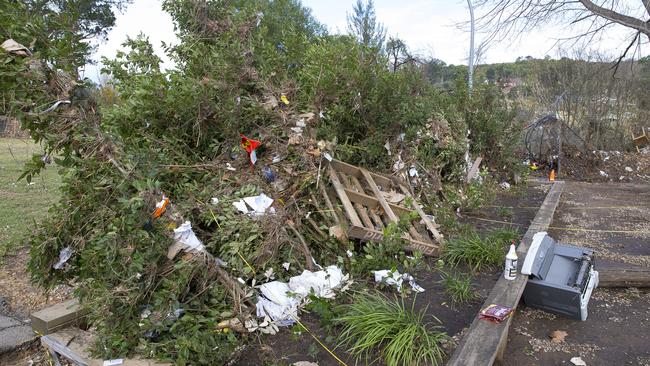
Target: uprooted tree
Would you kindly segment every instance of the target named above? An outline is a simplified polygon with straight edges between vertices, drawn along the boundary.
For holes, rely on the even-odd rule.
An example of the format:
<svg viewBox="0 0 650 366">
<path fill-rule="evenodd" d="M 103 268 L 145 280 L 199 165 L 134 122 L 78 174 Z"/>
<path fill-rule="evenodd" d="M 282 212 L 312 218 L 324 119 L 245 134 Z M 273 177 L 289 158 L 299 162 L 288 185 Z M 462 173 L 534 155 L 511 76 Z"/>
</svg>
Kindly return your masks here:
<svg viewBox="0 0 650 366">
<path fill-rule="evenodd" d="M 477 142 L 472 148 L 496 164 L 510 158 L 509 132 L 516 133 L 512 110 L 489 85 L 478 89 L 470 102 L 461 81 L 453 95 L 441 93 L 430 84 L 417 64 L 406 64 L 391 73 L 386 54 L 349 36 L 329 36 L 306 8 L 293 0 L 265 1 L 233 0 L 218 2 L 166 0 L 162 6 L 173 16 L 180 42 L 168 50 L 177 67 L 165 72 L 146 38 L 129 39 L 115 59 L 104 61 L 104 72 L 110 76 L 111 103 L 93 88 L 77 82 L 72 66 L 80 67 L 82 58 L 65 67 L 60 64 L 77 53 L 63 47 L 59 56 L 49 43 L 31 43 L 33 38 L 44 39 L 47 27 L 37 26 L 24 33 L 14 19 L 33 21 L 31 4 L 5 3 L 0 7 L 3 24 L 13 24 L 2 36 L 29 45 L 30 53 L 1 53 L 6 90 L 13 90 L 11 107 L 3 112 L 17 116 L 46 151 L 28 164 L 24 175 L 28 180 L 54 160 L 62 176 L 61 198 L 31 240 L 30 269 L 35 282 L 50 290 L 62 282 L 75 286 L 75 294 L 90 311 L 89 321 L 98 335 L 96 352 L 106 358 L 135 353 L 183 364 L 220 364 L 236 356 L 249 335 L 219 332 L 219 323 L 236 317 L 244 319 L 254 312 L 253 283 L 268 280 L 270 267 L 280 279 L 310 267 L 312 256 L 317 262 L 347 265 L 345 250 L 361 250 L 360 244 L 333 240 L 305 212 L 318 211 L 311 194 L 318 180 L 321 149 L 351 162 L 389 172 L 395 158 L 403 159 L 404 166 L 426 167 L 418 188 L 425 188 L 430 175 L 449 183 L 463 181 L 467 126 L 472 126 Z M 188 220 L 206 248 L 202 255 L 168 256 L 174 228 Z M 255 220 L 240 214 L 231 203 L 262 191 L 276 198 L 278 212 Z M 239 146 L 240 133 L 263 141 L 257 164 L 251 167 Z M 291 129 L 301 112 L 314 112 L 314 117 L 304 134 L 292 139 Z M 151 214 L 163 194 L 170 198 L 171 205 L 163 217 L 153 220 Z M 278 180 L 272 183 L 260 171 L 276 157 L 281 161 L 272 166 Z M 420 195 L 429 209 L 438 200 L 434 195 Z M 70 99 L 71 105 L 59 105 L 44 112 L 44 105 Z M 289 271 L 280 270 L 283 262 L 293 263 Z M 394 148 L 391 156 L 385 146 L 388 139 Z M 283 95 L 289 102 L 278 106 Z M 487 143 L 497 138 L 494 148 Z"/>
</svg>

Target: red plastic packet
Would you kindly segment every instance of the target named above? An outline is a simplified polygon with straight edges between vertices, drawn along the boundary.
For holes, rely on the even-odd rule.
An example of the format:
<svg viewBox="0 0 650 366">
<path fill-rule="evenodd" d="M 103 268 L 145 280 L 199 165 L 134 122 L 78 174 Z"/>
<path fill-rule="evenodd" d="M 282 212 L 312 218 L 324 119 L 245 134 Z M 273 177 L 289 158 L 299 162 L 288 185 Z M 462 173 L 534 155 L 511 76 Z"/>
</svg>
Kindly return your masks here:
<svg viewBox="0 0 650 366">
<path fill-rule="evenodd" d="M 261 144 L 261 142 L 257 140 L 247 138 L 247 137 L 242 134 L 240 134 L 241 138 L 241 145 L 248 154 L 249 156 L 249 161 L 252 167 L 252 165 L 254 165 L 257 160 L 256 154 L 256 150 Z"/>
<path fill-rule="evenodd" d="M 504 306 L 495 304 L 491 304 L 480 311 L 479 318 L 499 323 L 511 315 L 514 309 L 509 307 Z"/>
</svg>

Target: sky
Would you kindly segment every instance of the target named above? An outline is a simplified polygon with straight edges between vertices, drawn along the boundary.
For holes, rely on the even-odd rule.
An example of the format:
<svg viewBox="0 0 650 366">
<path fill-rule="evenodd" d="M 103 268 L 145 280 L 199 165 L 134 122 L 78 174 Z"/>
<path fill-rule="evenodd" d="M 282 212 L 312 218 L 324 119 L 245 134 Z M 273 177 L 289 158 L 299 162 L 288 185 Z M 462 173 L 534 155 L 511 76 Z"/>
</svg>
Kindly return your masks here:
<svg viewBox="0 0 650 366">
<path fill-rule="evenodd" d="M 438 58 L 449 64 L 467 64 L 469 45 L 469 33 L 457 25 L 470 19 L 466 0 L 375 0 L 375 7 L 378 20 L 388 29 L 388 35 L 396 36 L 405 41 L 414 54 Z M 148 36 L 157 53 L 163 60 L 163 68 L 171 68 L 174 64 L 164 55 L 162 42 L 169 43 L 177 42 L 171 17 L 163 11 L 159 0 L 136 0 L 124 12 L 117 15 L 116 24 L 108 35 L 108 40 L 98 45 L 94 60 L 99 61 L 102 56 L 113 58 L 127 36 L 134 37 L 141 32 Z M 518 40 L 511 40 L 492 44 L 479 60 L 480 63 L 510 62 L 521 56 L 532 56 L 536 58 L 542 58 L 546 56 L 557 57 L 558 53 L 554 46 L 557 38 L 566 35 L 568 31 L 565 26 L 549 26 L 527 34 Z M 347 29 L 346 24 L 346 14 L 352 11 L 352 5 L 355 0 L 302 0 L 303 5 L 312 9 L 313 16 L 326 26 L 331 33 L 345 33 Z M 598 50 L 613 55 L 618 55 L 627 43 L 625 41 L 627 33 L 623 28 L 616 31 L 608 32 L 606 38 L 600 39 Z M 87 65 L 84 76 L 99 81 L 100 65 Z M 480 44 L 486 35 L 476 34 L 476 45 Z"/>
</svg>

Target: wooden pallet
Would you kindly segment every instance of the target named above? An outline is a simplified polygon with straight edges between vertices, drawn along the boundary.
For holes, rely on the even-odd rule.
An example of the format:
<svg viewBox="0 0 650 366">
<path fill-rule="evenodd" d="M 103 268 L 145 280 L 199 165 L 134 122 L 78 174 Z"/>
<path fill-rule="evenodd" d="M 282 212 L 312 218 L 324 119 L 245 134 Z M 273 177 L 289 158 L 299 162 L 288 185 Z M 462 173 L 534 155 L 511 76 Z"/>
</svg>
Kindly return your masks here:
<svg viewBox="0 0 650 366">
<path fill-rule="evenodd" d="M 347 233 L 348 237 L 364 240 L 380 240 L 384 237 L 383 230 L 388 224 L 399 221 L 401 215 L 412 215 L 421 219 L 424 224 L 422 228 L 414 219 L 408 227 L 408 232 L 403 234 L 403 238 L 409 242 L 407 249 L 420 251 L 426 255 L 436 256 L 440 254 L 443 237 L 437 229 L 435 222 L 428 217 L 414 200 L 408 189 L 403 185 L 389 178 L 334 159 L 326 165 L 327 174 L 348 221 Z M 391 192 L 399 192 L 414 203 L 412 209 L 400 203 L 389 203 L 385 196 Z M 325 195 L 326 200 L 330 199 Z"/>
</svg>

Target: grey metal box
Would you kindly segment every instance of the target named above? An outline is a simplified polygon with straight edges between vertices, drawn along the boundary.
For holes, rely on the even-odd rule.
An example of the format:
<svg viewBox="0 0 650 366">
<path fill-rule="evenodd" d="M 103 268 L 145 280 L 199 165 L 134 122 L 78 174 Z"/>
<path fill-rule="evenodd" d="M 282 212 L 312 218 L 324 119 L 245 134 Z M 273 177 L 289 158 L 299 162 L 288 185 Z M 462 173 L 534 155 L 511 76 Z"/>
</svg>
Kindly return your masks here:
<svg viewBox="0 0 650 366">
<path fill-rule="evenodd" d="M 540 232 L 535 234 L 521 270 L 522 274 L 530 276 L 523 295 L 524 301 L 528 306 L 535 307 L 556 314 L 584 321 L 587 317 L 587 306 L 593 290 L 598 285 L 598 272 L 593 269 L 593 250 L 559 243 L 554 240 L 545 232 Z"/>
</svg>

